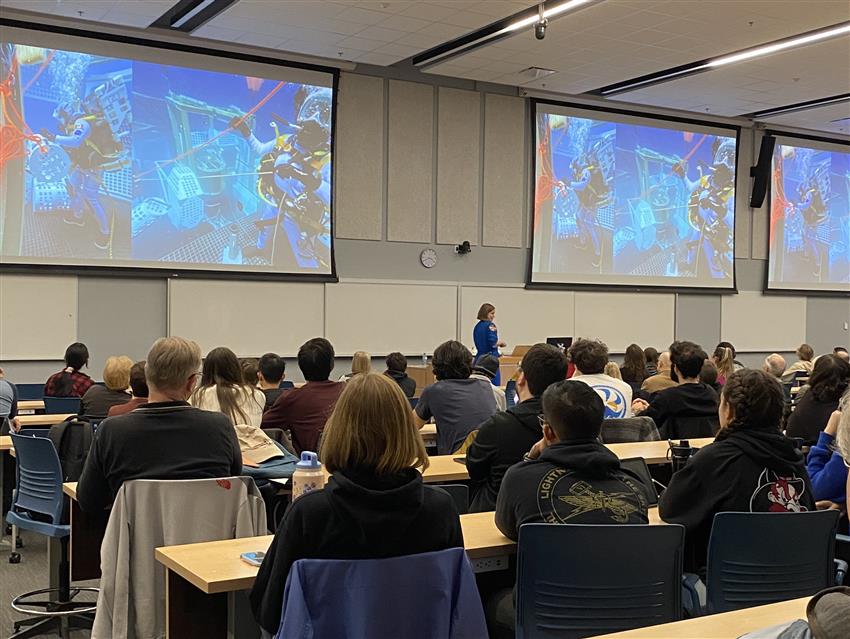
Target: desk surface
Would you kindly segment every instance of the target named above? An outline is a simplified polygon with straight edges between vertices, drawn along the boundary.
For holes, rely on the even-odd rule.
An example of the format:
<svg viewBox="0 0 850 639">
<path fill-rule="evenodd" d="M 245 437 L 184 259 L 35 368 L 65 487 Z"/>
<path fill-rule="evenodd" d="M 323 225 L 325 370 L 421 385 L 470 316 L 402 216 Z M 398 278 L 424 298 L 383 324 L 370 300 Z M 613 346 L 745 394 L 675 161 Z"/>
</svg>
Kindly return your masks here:
<svg viewBox="0 0 850 639">
<path fill-rule="evenodd" d="M 614 444 L 608 444 L 607 447 L 621 459 L 640 457 L 644 458 L 647 464 L 653 464 L 664 463 L 668 461 L 668 452 L 669 444 L 665 439 L 661 441 L 656 441 Z M 691 447 L 701 448 L 714 442 L 714 438 L 689 439 Z"/>
<path fill-rule="evenodd" d="M 75 414 L 41 414 L 37 415 L 20 415 L 18 418 L 22 427 L 33 426 L 49 426 L 63 422 L 66 419 L 73 416 Z"/>
<path fill-rule="evenodd" d="M 3 436 L 0 436 L 0 452 L 4 452 L 9 450 L 12 448 L 12 444 L 11 437 L 7 435 Z"/>
<path fill-rule="evenodd" d="M 805 619 L 805 610 L 809 597 L 797 599 L 732 612 L 713 615 L 601 636 L 596 639 L 735 639 L 746 633 L 798 619 Z"/>
<path fill-rule="evenodd" d="M 40 400 L 19 400 L 17 404 L 19 411 L 26 410 L 45 410 L 44 401 L 39 399 Z"/>
</svg>

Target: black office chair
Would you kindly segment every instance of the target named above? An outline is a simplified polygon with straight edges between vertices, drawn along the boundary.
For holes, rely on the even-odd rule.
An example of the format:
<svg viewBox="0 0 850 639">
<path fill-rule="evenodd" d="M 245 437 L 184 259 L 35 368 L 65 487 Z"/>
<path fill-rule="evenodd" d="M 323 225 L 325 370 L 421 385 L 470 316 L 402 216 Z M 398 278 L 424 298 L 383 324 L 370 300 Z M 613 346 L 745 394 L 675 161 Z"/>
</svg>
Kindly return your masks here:
<svg viewBox="0 0 850 639">
<path fill-rule="evenodd" d="M 655 423 L 651 417 L 643 416 L 628 418 L 614 418 L 604 420 L 600 435 L 604 444 L 650 441 L 657 441 L 661 439 Z"/>
</svg>

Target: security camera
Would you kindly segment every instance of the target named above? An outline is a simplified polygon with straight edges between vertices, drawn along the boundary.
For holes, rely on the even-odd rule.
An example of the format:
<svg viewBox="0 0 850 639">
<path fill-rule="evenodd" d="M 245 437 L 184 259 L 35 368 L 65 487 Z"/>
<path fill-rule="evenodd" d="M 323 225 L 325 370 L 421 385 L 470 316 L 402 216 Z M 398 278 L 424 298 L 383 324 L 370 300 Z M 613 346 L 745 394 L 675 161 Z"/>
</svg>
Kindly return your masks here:
<svg viewBox="0 0 850 639">
<path fill-rule="evenodd" d="M 534 32 L 536 40 L 544 40 L 546 33 L 546 29 L 548 25 L 548 19 L 544 18 L 535 23 L 534 28 Z"/>
<path fill-rule="evenodd" d="M 455 252 L 460 255 L 465 255 L 471 253 L 471 246 L 469 241 L 463 241 L 462 243 L 455 246 Z"/>
</svg>

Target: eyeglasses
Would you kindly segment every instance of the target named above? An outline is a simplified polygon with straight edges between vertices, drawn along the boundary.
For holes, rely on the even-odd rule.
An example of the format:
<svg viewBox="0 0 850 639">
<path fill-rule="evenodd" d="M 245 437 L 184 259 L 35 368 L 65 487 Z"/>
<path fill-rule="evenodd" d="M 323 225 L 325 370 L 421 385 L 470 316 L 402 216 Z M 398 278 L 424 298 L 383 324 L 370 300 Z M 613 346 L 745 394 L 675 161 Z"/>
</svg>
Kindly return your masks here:
<svg viewBox="0 0 850 639">
<path fill-rule="evenodd" d="M 548 423 L 544 415 L 538 415 L 537 418 L 541 429 Z"/>
</svg>

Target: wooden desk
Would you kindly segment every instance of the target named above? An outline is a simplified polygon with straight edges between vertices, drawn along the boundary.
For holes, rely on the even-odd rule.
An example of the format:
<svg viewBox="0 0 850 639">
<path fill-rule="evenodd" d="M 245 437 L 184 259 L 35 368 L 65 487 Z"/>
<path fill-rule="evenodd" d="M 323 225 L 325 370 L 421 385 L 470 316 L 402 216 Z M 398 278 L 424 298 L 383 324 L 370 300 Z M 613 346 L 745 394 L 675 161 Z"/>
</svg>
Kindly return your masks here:
<svg viewBox="0 0 850 639">
<path fill-rule="evenodd" d="M 438 456 L 429 456 L 430 465 L 423 473 L 423 479 L 426 483 L 449 482 L 463 482 L 469 480 L 469 475 L 467 470 L 465 464 L 454 461 L 454 457 L 463 457 L 456 455 L 442 455 Z"/>
<path fill-rule="evenodd" d="M 422 390 L 436 381 L 430 362 L 427 366 L 420 365 L 409 365 L 407 368 L 407 375 L 416 382 L 416 389 L 415 394 L 417 397 L 421 396 Z"/>
<path fill-rule="evenodd" d="M 40 415 L 22 415 L 18 418 L 22 428 L 33 427 L 42 427 L 54 425 L 63 422 L 68 418 L 74 416 L 74 414 L 42 414 Z"/>
<path fill-rule="evenodd" d="M 797 599 L 725 613 L 708 616 L 617 633 L 599 636 L 595 639 L 735 639 L 746 633 L 783 623 L 806 618 L 805 609 L 810 597 Z"/>
<path fill-rule="evenodd" d="M 423 426 L 419 431 L 426 445 L 430 445 L 435 444 L 437 435 L 436 425 L 432 423 L 423 425 Z"/>
<path fill-rule="evenodd" d="M 607 447 L 621 459 L 637 457 L 643 457 L 647 464 L 660 464 L 669 462 L 668 451 L 669 445 L 666 440 L 658 441 L 615 444 L 608 444 Z M 701 448 L 714 442 L 714 438 L 700 438 L 689 440 L 691 447 Z"/>
<path fill-rule="evenodd" d="M 77 500 L 77 482 L 68 482 L 63 484 L 63 493 L 71 500 L 69 509 L 71 532 L 69 543 L 70 576 L 72 581 L 95 579 L 100 578 L 100 547 L 108 523 L 109 513 L 108 509 L 98 514 L 86 513 L 81 509 Z"/>
<path fill-rule="evenodd" d="M 12 449 L 12 443 L 11 436 L 7 435 L 3 435 L 5 436 L 0 436 L 0 453 L 3 453 Z"/>
<path fill-rule="evenodd" d="M 17 404 L 18 410 L 18 415 L 30 414 L 45 410 L 45 408 L 43 400 L 19 400 Z"/>
</svg>

